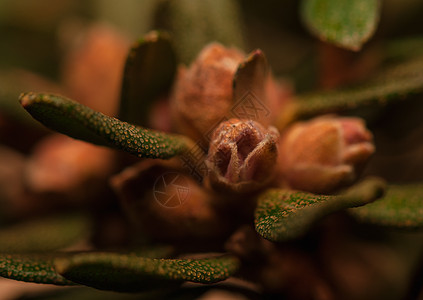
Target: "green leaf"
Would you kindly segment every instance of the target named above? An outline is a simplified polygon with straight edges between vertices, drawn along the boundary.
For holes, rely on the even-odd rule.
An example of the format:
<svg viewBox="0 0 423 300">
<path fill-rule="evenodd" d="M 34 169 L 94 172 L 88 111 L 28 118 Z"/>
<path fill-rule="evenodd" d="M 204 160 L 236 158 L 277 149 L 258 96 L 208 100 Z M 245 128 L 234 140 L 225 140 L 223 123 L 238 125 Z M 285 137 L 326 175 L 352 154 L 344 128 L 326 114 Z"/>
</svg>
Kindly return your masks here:
<svg viewBox="0 0 423 300">
<path fill-rule="evenodd" d="M 121 291 L 137 291 L 148 290 L 160 287 L 171 286 L 178 286 L 185 281 L 201 283 L 214 283 L 225 279 L 232 275 L 238 268 L 239 263 L 237 258 L 227 255 L 209 258 L 197 259 L 155 259 L 136 256 L 113 253 L 91 253 L 85 254 L 81 253 L 73 256 L 57 259 L 55 264 L 57 271 L 66 278 L 79 283 L 99 289 Z"/>
<path fill-rule="evenodd" d="M 404 228 L 423 228 L 423 184 L 407 184 L 405 185 L 390 185 L 385 196 L 377 201 L 373 203 L 360 208 L 349 210 L 356 218 L 362 222 L 384 226 Z"/>
<path fill-rule="evenodd" d="M 194 0 L 180 0 L 176 1 L 166 1 L 165 7 L 159 14 L 158 26 L 163 27 L 170 32 L 176 41 L 175 46 L 179 59 L 185 64 L 189 64 L 196 56 L 205 45 L 213 41 L 219 42 L 227 46 L 236 46 L 240 48 L 244 45 L 241 21 L 238 4 L 236 0 L 204 0 L 200 1 Z"/>
<path fill-rule="evenodd" d="M 147 126 L 149 121 L 148 117 L 150 112 L 151 106 L 158 97 L 170 89 L 176 70 L 177 63 L 176 56 L 167 34 L 155 31 L 152 31 L 139 41 L 133 45 L 127 58 L 124 73 L 121 95 L 119 118 L 130 123 L 138 125 Z"/>
<path fill-rule="evenodd" d="M 90 234 L 90 222 L 86 216 L 78 215 L 63 215 L 30 221 L 5 228 L 0 228 L 0 252 L 29 252 L 52 251 L 69 246 Z"/>
<path fill-rule="evenodd" d="M 21 104 L 34 118 L 50 128 L 71 137 L 79 139 L 99 145 L 107 146 L 123 150 L 140 157 L 151 158 L 161 158 L 166 159 L 180 154 L 190 148 L 193 143 L 187 138 L 182 136 L 164 133 L 138 127 L 111 117 L 105 115 L 76 102 L 61 96 L 49 94 L 29 93 L 25 93 L 20 96 Z"/>
<path fill-rule="evenodd" d="M 57 273 L 53 265 L 54 259 L 58 256 L 66 255 L 64 254 L 0 254 L 0 276 L 11 279 L 28 282 L 62 285 L 74 285 L 76 284 L 66 279 Z"/>
<path fill-rule="evenodd" d="M 240 64 L 234 76 L 233 82 L 233 86 L 234 100 L 237 101 L 241 99 L 248 93 L 252 93 L 258 100 L 263 101 L 266 99 L 265 89 L 265 85 L 269 70 L 267 60 L 264 54 L 261 50 L 255 50 Z"/>
<path fill-rule="evenodd" d="M 389 68 L 382 71 L 366 83 L 353 87 L 336 90 L 300 95 L 292 103 L 292 105 L 283 111 L 279 119 L 278 128 L 282 128 L 295 120 L 308 118 L 323 114 L 332 113 L 341 113 L 364 107 L 377 107 L 386 105 L 391 102 L 403 100 L 406 95 L 423 92 L 423 57 L 419 57 Z"/>
<path fill-rule="evenodd" d="M 384 189 L 384 183 L 379 179 L 368 179 L 352 187 L 345 193 L 337 196 L 317 195 L 309 193 L 290 190 L 272 189 L 265 192 L 259 196 L 257 207 L 255 213 L 255 227 L 257 232 L 265 238 L 269 240 L 278 242 L 296 238 L 305 234 L 312 225 L 327 215 L 346 208 L 355 207 L 367 204 L 382 196 Z"/>
<path fill-rule="evenodd" d="M 89 252 L 82 253 L 62 252 L 45 252 L 43 253 L 0 253 L 0 276 L 20 281 L 51 284 L 60 285 L 75 285 L 76 283 L 62 277 L 56 270 L 54 264 L 56 259 L 60 259 L 68 261 L 72 260 L 74 256 L 82 255 L 93 256 L 103 256 L 107 253 Z M 143 248 L 129 254 L 123 254 L 120 256 L 137 257 L 141 257 L 145 259 L 149 259 L 159 257 L 168 256 L 173 252 L 173 248 L 168 246 L 156 246 Z M 41 230 L 38 234 L 34 234 L 34 237 L 44 239 L 43 234 L 49 234 Z M 64 218 L 63 222 L 72 222 L 71 218 Z M 46 250 L 53 247 L 46 246 Z"/>
<path fill-rule="evenodd" d="M 336 45 L 347 49 L 356 51 L 360 50 L 362 46 L 374 33 L 380 17 L 380 5 L 379 0 L 303 0 L 301 10 L 302 18 L 308 29 L 320 39 L 324 41 L 332 43 Z"/>
</svg>

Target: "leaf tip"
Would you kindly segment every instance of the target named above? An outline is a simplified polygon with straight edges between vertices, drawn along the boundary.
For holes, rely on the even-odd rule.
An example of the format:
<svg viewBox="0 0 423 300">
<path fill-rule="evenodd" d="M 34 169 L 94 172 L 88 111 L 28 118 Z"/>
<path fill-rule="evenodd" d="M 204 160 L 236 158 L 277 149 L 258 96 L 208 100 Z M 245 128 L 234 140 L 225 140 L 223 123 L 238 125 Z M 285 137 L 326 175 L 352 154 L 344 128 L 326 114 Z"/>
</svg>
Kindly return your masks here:
<svg viewBox="0 0 423 300">
<path fill-rule="evenodd" d="M 360 206 L 371 203 L 380 198 L 385 194 L 387 184 L 383 179 L 376 177 L 369 177 L 364 180 L 351 188 L 347 191 L 346 195 L 357 199 L 359 202 L 357 206 Z"/>
<path fill-rule="evenodd" d="M 19 95 L 19 101 L 20 103 L 24 108 L 28 106 L 32 103 L 37 99 L 37 94 L 33 92 L 24 92 Z"/>
<path fill-rule="evenodd" d="M 54 268 L 56 271 L 58 273 L 62 275 L 66 272 L 66 268 L 67 269 L 69 264 L 67 259 L 63 258 L 56 258 L 53 263 Z"/>
<path fill-rule="evenodd" d="M 255 49 L 249 54 L 245 60 L 245 63 L 257 62 L 267 65 L 267 62 L 266 57 L 264 53 L 261 49 Z"/>
</svg>

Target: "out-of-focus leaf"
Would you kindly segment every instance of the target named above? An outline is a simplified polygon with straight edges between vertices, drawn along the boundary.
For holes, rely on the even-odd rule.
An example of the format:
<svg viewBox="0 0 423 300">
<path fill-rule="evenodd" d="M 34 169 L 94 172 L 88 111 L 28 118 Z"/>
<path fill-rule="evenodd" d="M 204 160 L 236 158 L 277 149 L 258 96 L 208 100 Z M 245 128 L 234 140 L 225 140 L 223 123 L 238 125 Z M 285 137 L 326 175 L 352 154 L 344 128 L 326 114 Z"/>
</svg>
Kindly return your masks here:
<svg viewBox="0 0 423 300">
<path fill-rule="evenodd" d="M 85 286 L 71 287 L 67 289 L 60 289 L 41 294 L 42 295 L 29 295 L 19 300 L 98 300 L 147 300 L 168 299 L 177 300 L 212 299 L 260 299 L 260 293 L 240 288 L 232 283 L 230 283 L 226 286 L 221 284 L 217 287 L 210 285 L 195 285 L 183 286 L 176 289 L 167 289 L 163 287 L 154 290 L 137 293 L 118 293 L 90 288 Z M 240 298 L 240 295 L 245 296 Z"/>
<path fill-rule="evenodd" d="M 65 255 L 67 254 L 0 254 L 0 276 L 11 279 L 28 282 L 62 285 L 74 285 L 74 283 L 66 279 L 57 273 L 53 264 L 55 257 Z"/>
<path fill-rule="evenodd" d="M 150 246 L 142 247 L 131 252 L 131 255 L 133 255 L 145 258 L 167 258 L 174 254 L 175 250 L 172 246 L 162 245 L 157 245 L 153 246 Z"/>
<path fill-rule="evenodd" d="M 165 159 L 178 155 L 190 148 L 193 143 L 187 138 L 182 136 L 169 134 L 138 127 L 111 117 L 105 115 L 64 97 L 50 94 L 25 93 L 20 96 L 21 104 L 34 118 L 50 128 L 75 138 L 79 139 L 99 145 L 107 146 L 123 150 L 140 157 Z"/>
<path fill-rule="evenodd" d="M 225 279 L 232 275 L 238 268 L 239 262 L 237 258 L 227 255 L 217 257 L 198 259 L 158 259 L 146 258 L 133 255 L 126 255 L 114 253 L 92 253 L 84 254 L 77 254 L 72 257 L 60 258 L 55 261 L 56 268 L 64 277 L 76 282 L 99 289 L 121 291 L 140 291 L 163 287 L 179 286 L 182 282 L 187 281 L 203 283 L 211 283 L 220 281 Z"/>
<path fill-rule="evenodd" d="M 386 52 L 384 56 L 385 60 L 391 61 L 395 61 L 408 60 L 412 57 L 420 56 L 423 55 L 423 36 L 414 36 L 412 37 L 402 38 L 389 41 L 386 44 Z"/>
<path fill-rule="evenodd" d="M 386 195 L 382 198 L 375 202 L 360 208 L 352 209 L 350 211 L 356 218 L 362 222 L 391 227 L 408 228 L 423 228 L 423 184 L 408 184 L 406 185 L 392 185 L 388 187 Z"/>
<path fill-rule="evenodd" d="M 171 32 L 176 42 L 175 47 L 179 60 L 188 65 L 191 61 L 205 45 L 213 41 L 219 42 L 227 46 L 235 46 L 242 48 L 244 42 L 243 39 L 242 28 L 237 1 L 231 0 L 204 0 L 200 1 L 192 0 L 180 0 L 176 1 L 167 1 L 159 17 L 158 25 Z"/>
<path fill-rule="evenodd" d="M 292 104 L 283 111 L 279 119 L 278 127 L 281 128 L 295 120 L 309 118 L 318 115 L 329 113 L 341 113 L 363 107 L 383 106 L 391 102 L 403 100 L 406 95 L 423 92 L 423 57 L 419 57 L 389 68 L 382 71 L 372 79 L 365 83 L 354 87 L 341 89 L 332 91 L 319 92 L 310 94 L 299 95 Z"/>
<path fill-rule="evenodd" d="M 374 33 L 380 17 L 380 5 L 379 0 L 303 0 L 301 9 L 302 19 L 311 32 L 317 36 L 321 40 L 326 41 L 347 49 L 356 51 L 360 50 L 362 46 Z"/>
<path fill-rule="evenodd" d="M 138 125 L 147 126 L 150 109 L 152 104 L 157 97 L 163 94 L 170 89 L 176 70 L 176 56 L 167 34 L 154 31 L 148 34 L 142 39 L 135 43 L 130 51 L 126 61 L 121 94 L 121 99 L 119 117 L 123 120 Z"/>
<path fill-rule="evenodd" d="M 151 19 L 154 14 L 156 7 L 160 1 L 154 0 L 145 0 L 141 1 L 125 0 L 119 1 L 119 6 L 117 7 L 115 2 L 104 1 L 100 0 L 92 0 L 89 4 L 83 3 L 87 9 L 89 8 L 90 12 L 95 15 L 96 20 L 105 20 L 109 23 L 116 25 L 121 31 L 126 33 L 130 36 L 134 36 L 136 37 L 141 35 L 148 31 L 151 26 Z"/>
<path fill-rule="evenodd" d="M 21 153 L 8 147 L 0 146 L 0 224 L 13 220 L 16 216 L 15 210 L 18 202 L 20 205 L 26 198 L 24 184 L 22 181 L 22 176 L 27 163 L 27 158 Z M 16 201 L 18 198 L 21 202 Z"/>
<path fill-rule="evenodd" d="M 382 196 L 384 189 L 384 183 L 379 179 L 368 179 L 352 187 L 343 194 L 334 196 L 321 195 L 289 190 L 272 189 L 265 192 L 259 196 L 258 202 L 255 214 L 255 227 L 257 232 L 265 238 L 272 241 L 283 241 L 299 237 L 307 232 L 307 231 L 313 224 L 327 215 L 346 208 L 355 207 L 367 204 Z"/>
<path fill-rule="evenodd" d="M 28 252 L 51 251 L 69 246 L 81 239 L 87 236 L 90 232 L 90 223 L 86 216 L 78 215 L 66 215 L 62 216 L 58 216 L 37 220 L 29 221 L 8 227 L 0 229 L 0 252 Z"/>
<path fill-rule="evenodd" d="M 160 289 L 139 293 L 117 293 L 108 291 L 98 290 L 89 287 L 81 286 L 75 286 L 65 289 L 58 289 L 44 293 L 39 293 L 30 295 L 26 295 L 18 299 L 23 300 L 94 300 L 146 300 L 169 299 L 175 299 L 170 293 L 170 291 L 166 289 Z M 192 297 L 187 299 L 193 299 Z"/>
</svg>

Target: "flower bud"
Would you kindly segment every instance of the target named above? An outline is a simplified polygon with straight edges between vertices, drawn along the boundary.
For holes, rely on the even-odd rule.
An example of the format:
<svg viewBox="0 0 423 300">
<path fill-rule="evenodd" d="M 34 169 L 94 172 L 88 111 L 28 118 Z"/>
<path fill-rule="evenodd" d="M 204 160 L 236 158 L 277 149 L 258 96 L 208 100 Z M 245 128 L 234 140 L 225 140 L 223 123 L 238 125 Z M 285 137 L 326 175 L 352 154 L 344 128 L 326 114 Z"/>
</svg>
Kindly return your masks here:
<svg viewBox="0 0 423 300">
<path fill-rule="evenodd" d="M 192 239 L 215 238 L 226 234 L 228 225 L 214 207 L 215 199 L 213 194 L 208 192 L 199 185 L 179 168 L 180 161 L 176 160 L 163 161 L 159 160 L 145 160 L 127 168 L 119 174 L 112 177 L 110 181 L 112 187 L 118 196 L 126 213 L 134 226 L 139 229 L 145 235 L 153 240 L 170 242 L 179 240 Z"/>
<path fill-rule="evenodd" d="M 111 27 L 104 25 L 93 25 L 86 30 L 75 34 L 73 41 L 65 49 L 69 49 L 65 56 L 64 62 L 62 68 L 63 85 L 67 88 L 69 96 L 92 108 L 108 115 L 116 115 L 118 108 L 121 84 L 122 71 L 124 67 L 126 57 L 130 46 L 129 42 L 125 36 Z M 64 39 L 68 40 L 72 33 L 72 25 L 69 25 L 70 28 L 64 28 L 62 34 L 68 36 L 64 36 Z"/>
<path fill-rule="evenodd" d="M 177 131 L 183 133 L 196 140 L 201 139 L 205 133 L 206 133 L 229 112 L 232 104 L 233 92 L 232 87 L 234 74 L 245 56 L 236 49 L 228 49 L 217 43 L 213 43 L 205 47 L 200 53 L 196 59 L 188 69 L 182 68 L 179 70 L 171 101 L 173 118 Z"/>
<path fill-rule="evenodd" d="M 282 136 L 280 144 L 280 154 L 278 160 L 278 164 L 287 183 L 292 188 L 317 193 L 327 193 L 345 185 L 351 184 L 356 178 L 358 172 L 364 165 L 375 149 L 372 140 L 372 135 L 366 128 L 363 120 L 356 118 L 339 118 L 331 116 L 323 116 L 307 122 L 296 123 Z"/>
<path fill-rule="evenodd" d="M 214 187 L 219 189 L 222 188 L 240 192 L 252 191 L 262 186 L 270 180 L 273 173 L 277 158 L 277 142 L 279 134 L 275 127 L 264 128 L 260 123 L 250 120 L 231 119 L 220 124 L 213 133 L 206 163 L 209 169 L 210 184 Z"/>
<path fill-rule="evenodd" d="M 76 202 L 85 200 L 91 197 L 90 193 L 102 189 L 107 177 L 112 173 L 115 167 L 113 158 L 114 154 L 113 150 L 93 145 L 82 141 L 76 140 L 60 134 L 54 134 L 47 137 L 39 143 L 30 157 L 25 170 L 25 182 L 29 191 L 38 194 L 52 194 L 67 195 L 71 202 Z"/>
</svg>

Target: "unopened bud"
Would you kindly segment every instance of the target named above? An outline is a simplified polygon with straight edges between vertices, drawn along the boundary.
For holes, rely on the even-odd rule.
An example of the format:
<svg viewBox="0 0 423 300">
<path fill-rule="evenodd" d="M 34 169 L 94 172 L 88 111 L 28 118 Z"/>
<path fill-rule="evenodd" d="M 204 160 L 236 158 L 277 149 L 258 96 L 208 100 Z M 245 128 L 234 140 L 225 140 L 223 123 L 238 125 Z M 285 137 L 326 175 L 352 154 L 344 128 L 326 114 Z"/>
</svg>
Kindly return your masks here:
<svg viewBox="0 0 423 300">
<path fill-rule="evenodd" d="M 100 147 L 81 141 L 72 139 L 66 136 L 58 134 L 54 134 L 46 138 L 39 143 L 35 149 L 29 160 L 25 170 L 25 181 L 29 190 L 35 193 L 50 193 L 66 195 L 74 201 L 81 197 L 85 199 L 88 186 L 93 190 L 95 186 L 104 187 L 101 183 L 105 181 L 114 168 L 113 151 L 104 147 Z"/>
<path fill-rule="evenodd" d="M 199 54 L 196 59 L 188 69 L 182 68 L 179 71 L 171 101 L 173 118 L 177 131 L 182 133 L 196 140 L 200 139 L 218 122 L 228 113 L 233 103 L 233 92 L 232 87 L 233 81 L 233 77 L 244 56 L 241 52 L 235 49 L 228 49 L 217 43 L 212 43 L 204 48 Z"/>
<path fill-rule="evenodd" d="M 291 188 L 317 193 L 328 193 L 340 187 L 350 184 L 356 179 L 358 171 L 362 168 L 375 149 L 372 140 L 372 135 L 366 128 L 363 120 L 356 118 L 340 118 L 329 116 L 323 116 L 307 122 L 302 122 L 295 124 L 282 136 L 280 145 L 279 164 L 285 180 Z"/>
<path fill-rule="evenodd" d="M 134 225 L 141 230 L 143 234 L 152 239 L 166 242 L 184 239 L 213 238 L 224 234 L 227 230 L 227 225 L 213 206 L 214 200 L 214 195 L 205 190 L 186 174 L 179 169 L 179 161 L 144 160 L 130 167 L 111 178 L 111 185 L 118 196 L 126 213 Z"/>
<path fill-rule="evenodd" d="M 222 188 L 234 191 L 241 192 L 251 191 L 263 186 L 272 177 L 277 158 L 277 143 L 279 135 L 278 131 L 273 126 L 267 129 L 255 121 L 248 120 L 231 119 L 220 124 L 213 133 L 206 163 L 209 169 L 210 181 L 211 185 L 217 188 Z"/>
</svg>

